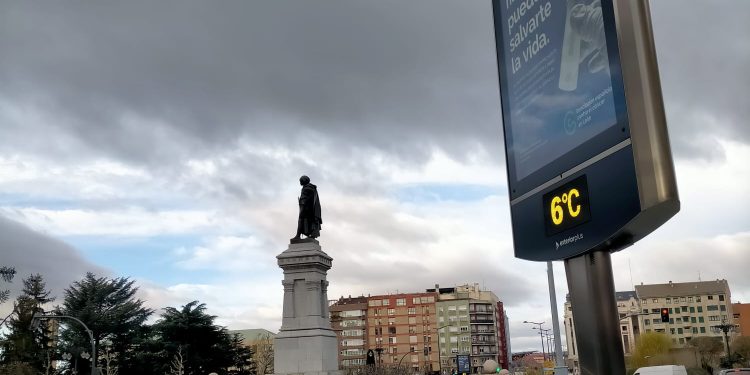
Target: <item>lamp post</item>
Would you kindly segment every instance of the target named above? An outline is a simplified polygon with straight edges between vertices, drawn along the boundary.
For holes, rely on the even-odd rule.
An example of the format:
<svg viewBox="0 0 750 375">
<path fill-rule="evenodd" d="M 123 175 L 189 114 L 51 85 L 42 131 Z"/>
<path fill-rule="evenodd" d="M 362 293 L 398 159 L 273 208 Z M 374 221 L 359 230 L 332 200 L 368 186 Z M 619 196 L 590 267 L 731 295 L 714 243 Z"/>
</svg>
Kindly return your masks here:
<svg viewBox="0 0 750 375">
<path fill-rule="evenodd" d="M 415 353 L 417 352 L 411 350 L 410 351 L 404 354 L 400 359 L 397 366 L 398 367 L 400 368 L 402 362 L 405 357 L 410 354 Z"/>
<path fill-rule="evenodd" d="M 438 365 L 439 373 L 442 375 L 442 357 L 441 359 L 442 354 L 440 346 L 440 330 L 441 330 L 450 326 L 451 325 L 446 325 L 436 328 L 436 329 L 438 345 Z"/>
<path fill-rule="evenodd" d="M 522 322 L 524 323 L 538 325 L 538 329 L 540 334 L 541 345 L 542 347 L 543 361 L 546 361 L 546 355 L 544 347 L 544 342 L 542 328 L 541 328 L 543 324 L 546 324 L 543 322 L 539 323 L 527 321 Z"/>
<path fill-rule="evenodd" d="M 91 346 L 92 353 L 91 360 L 91 375 L 97 375 L 96 368 L 96 346 L 92 331 L 82 321 L 77 318 L 72 316 L 62 315 L 48 315 L 37 312 L 33 314 L 31 322 L 30 329 L 34 330 L 38 328 L 41 321 L 41 319 L 68 319 L 73 320 L 77 322 L 83 326 L 89 337 Z"/>
<path fill-rule="evenodd" d="M 718 332 L 723 332 L 727 353 L 727 361 L 731 361 L 731 354 L 730 347 L 728 341 L 728 332 L 736 330 L 737 325 L 728 323 L 726 320 L 722 320 L 722 324 L 711 326 L 711 329 L 715 332 L 720 333 Z"/>
</svg>

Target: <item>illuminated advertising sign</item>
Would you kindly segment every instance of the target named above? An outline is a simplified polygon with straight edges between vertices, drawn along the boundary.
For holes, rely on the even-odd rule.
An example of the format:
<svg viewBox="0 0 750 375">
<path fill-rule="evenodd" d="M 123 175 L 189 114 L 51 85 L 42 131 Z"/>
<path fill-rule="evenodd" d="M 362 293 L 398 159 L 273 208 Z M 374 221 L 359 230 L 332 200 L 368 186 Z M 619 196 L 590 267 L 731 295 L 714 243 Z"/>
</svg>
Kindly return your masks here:
<svg viewBox="0 0 750 375">
<path fill-rule="evenodd" d="M 650 232 L 679 210 L 679 205 L 662 104 L 647 8 L 640 1 L 614 0 L 493 0 L 493 6 L 510 200 L 516 256 L 524 259 L 539 260 L 566 259 L 600 247 L 626 246 Z M 656 180 L 667 183 L 657 186 Z"/>
</svg>

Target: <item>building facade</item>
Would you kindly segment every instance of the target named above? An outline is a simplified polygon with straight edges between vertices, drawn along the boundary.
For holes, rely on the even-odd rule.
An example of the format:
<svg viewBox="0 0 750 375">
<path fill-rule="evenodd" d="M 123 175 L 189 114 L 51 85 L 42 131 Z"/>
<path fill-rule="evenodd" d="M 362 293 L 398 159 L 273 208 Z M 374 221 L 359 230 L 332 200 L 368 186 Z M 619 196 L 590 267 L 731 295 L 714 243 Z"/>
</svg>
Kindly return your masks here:
<svg viewBox="0 0 750 375">
<path fill-rule="evenodd" d="M 407 364 L 416 371 L 436 371 L 439 366 L 437 350 L 435 346 L 437 338 L 436 333 L 436 293 L 407 293 L 390 295 L 368 296 L 367 323 L 368 348 L 373 348 L 378 353 L 377 360 L 384 364 Z"/>
<path fill-rule="evenodd" d="M 693 282 L 640 285 L 635 286 L 635 291 L 616 292 L 617 307 L 620 319 L 620 333 L 625 355 L 629 356 L 635 348 L 636 340 L 642 332 L 657 332 L 667 334 L 674 348 L 686 347 L 693 337 L 704 336 L 721 337 L 722 333 L 712 329 L 713 326 L 729 321 L 730 317 L 734 317 L 730 290 L 726 280 Z M 575 335 L 575 325 L 573 321 L 572 302 L 568 296 L 564 305 L 564 322 L 568 352 L 568 366 L 573 369 L 574 374 L 578 374 L 578 350 Z M 668 308 L 670 315 L 670 322 L 661 323 L 661 308 Z"/>
<path fill-rule="evenodd" d="M 439 337 L 441 368 L 446 375 L 450 369 L 456 368 L 456 354 L 467 354 L 471 356 L 471 362 L 474 372 L 479 371 L 486 360 L 495 360 L 503 368 L 507 369 L 510 363 L 510 353 L 508 320 L 502 303 L 496 295 L 490 291 L 481 290 L 478 284 L 469 284 L 450 288 L 440 288 L 436 285 L 435 289 L 428 289 L 429 292 L 438 291 L 437 318 Z"/>
<path fill-rule="evenodd" d="M 365 364 L 367 350 L 368 346 L 367 329 L 367 296 L 353 297 L 346 298 L 342 297 L 330 306 L 331 321 L 332 329 L 337 333 L 338 341 L 339 365 L 341 369 L 357 367 Z"/>
<path fill-rule="evenodd" d="M 702 336 L 723 337 L 723 333 L 717 331 L 711 328 L 733 318 L 730 289 L 727 280 L 717 280 L 715 281 L 705 281 L 681 283 L 670 282 L 665 284 L 636 285 L 636 292 L 640 301 L 642 312 L 640 318 L 644 332 L 657 332 L 667 334 L 675 347 L 685 347 L 692 338 Z M 661 323 L 660 308 L 669 308 L 670 322 Z"/>
<path fill-rule="evenodd" d="M 732 303 L 733 321 L 734 324 L 738 325 L 738 331 L 739 335 L 744 336 L 750 336 L 750 303 Z"/>
<path fill-rule="evenodd" d="M 339 362 L 342 369 L 364 366 L 368 349 L 376 353 L 376 362 L 384 364 L 401 364 L 423 373 L 438 373 L 449 374 L 456 366 L 456 354 L 469 354 L 474 371 L 478 370 L 488 358 L 495 360 L 504 368 L 508 368 L 510 355 L 508 320 L 502 303 L 494 293 L 481 290 L 477 284 L 446 288 L 434 287 L 423 292 L 341 298 L 330 303 L 332 329 L 337 333 L 339 345 Z"/>
</svg>

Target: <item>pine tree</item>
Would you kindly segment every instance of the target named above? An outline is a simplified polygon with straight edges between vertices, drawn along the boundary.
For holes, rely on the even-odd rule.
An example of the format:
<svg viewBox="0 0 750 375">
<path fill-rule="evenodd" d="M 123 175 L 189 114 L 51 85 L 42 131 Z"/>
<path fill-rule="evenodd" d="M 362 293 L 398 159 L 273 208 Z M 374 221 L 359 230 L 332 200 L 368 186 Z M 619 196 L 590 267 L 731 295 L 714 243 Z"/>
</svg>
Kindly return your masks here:
<svg viewBox="0 0 750 375">
<path fill-rule="evenodd" d="M 100 343 L 105 340 L 111 343 L 111 350 L 119 355 L 132 352 L 132 345 L 142 330 L 143 324 L 154 311 L 143 306 L 144 301 L 134 298 L 138 288 L 134 286 L 134 281 L 127 278 L 114 278 L 98 277 L 92 273 L 87 273 L 84 279 L 75 282 L 65 290 L 63 305 L 56 310 L 57 314 L 76 317 L 86 324 L 93 334 L 98 353 L 101 348 Z M 61 336 L 65 348 L 78 348 L 90 351 L 89 336 L 80 325 L 70 322 Z M 79 373 L 87 374 L 89 366 L 79 359 Z M 92 353 L 93 359 L 97 358 L 97 353 Z"/>
<path fill-rule="evenodd" d="M 46 288 L 46 284 L 40 274 L 33 274 L 23 280 L 23 287 L 21 295 L 15 300 L 15 314 L 9 319 L 9 333 L 2 345 L 2 357 L 0 361 L 5 364 L 22 362 L 27 364 L 37 371 L 42 371 L 46 364 L 46 353 L 50 332 L 46 324 L 41 326 L 40 330 L 33 331 L 29 329 L 33 315 L 37 312 L 43 312 L 43 306 L 55 300 L 50 296 L 51 292 Z"/>
</svg>

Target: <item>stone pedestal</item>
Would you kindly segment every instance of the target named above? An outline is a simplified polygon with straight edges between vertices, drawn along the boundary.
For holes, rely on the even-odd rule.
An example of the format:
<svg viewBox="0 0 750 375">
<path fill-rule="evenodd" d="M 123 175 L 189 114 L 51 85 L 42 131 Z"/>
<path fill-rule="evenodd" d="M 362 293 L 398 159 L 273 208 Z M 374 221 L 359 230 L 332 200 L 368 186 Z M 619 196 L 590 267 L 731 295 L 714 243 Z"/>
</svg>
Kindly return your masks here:
<svg viewBox="0 0 750 375">
<path fill-rule="evenodd" d="M 307 239 L 291 243 L 287 249 L 277 256 L 278 264 L 284 273 L 283 285 L 284 290 L 282 326 L 279 333 L 274 340 L 274 374 L 296 374 L 315 375 L 338 374 L 338 350 L 337 337 L 330 325 L 327 292 L 328 283 L 326 279 L 327 271 L 332 267 L 332 258 L 323 252 L 317 240 Z"/>
</svg>

